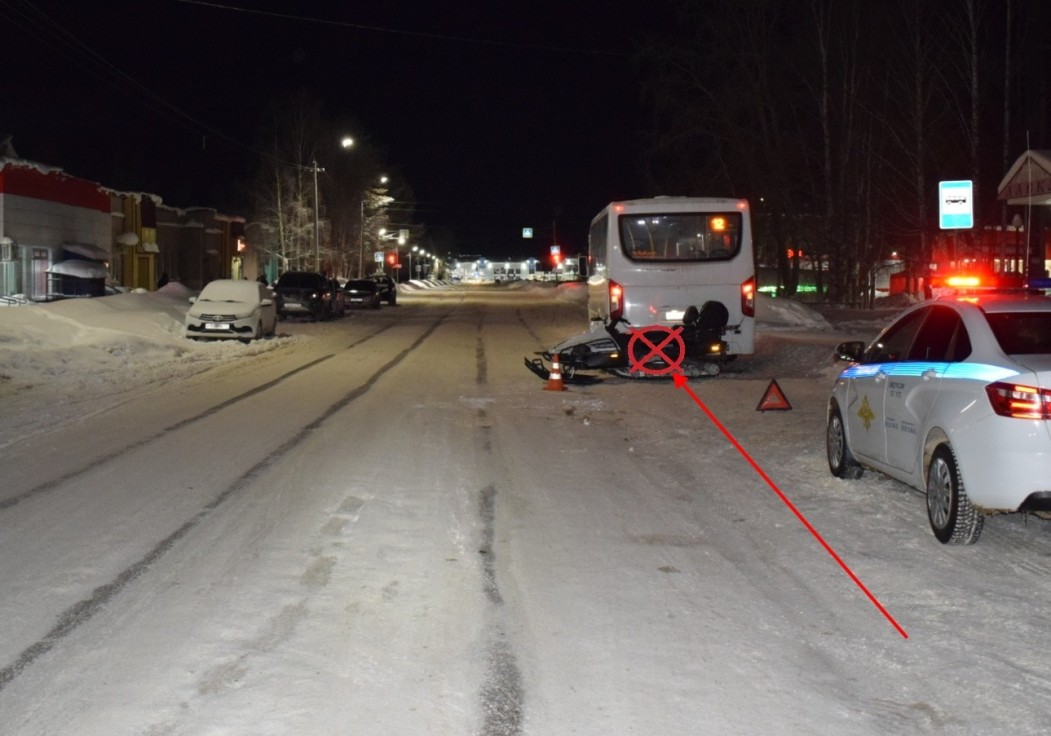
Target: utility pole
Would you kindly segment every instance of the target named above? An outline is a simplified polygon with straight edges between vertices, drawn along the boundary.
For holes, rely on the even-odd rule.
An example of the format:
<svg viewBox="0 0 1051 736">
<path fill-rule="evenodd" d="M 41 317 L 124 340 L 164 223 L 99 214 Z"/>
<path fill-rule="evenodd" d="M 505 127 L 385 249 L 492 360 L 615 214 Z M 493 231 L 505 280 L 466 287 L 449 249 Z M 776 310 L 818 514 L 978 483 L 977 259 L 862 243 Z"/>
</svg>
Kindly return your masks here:
<svg viewBox="0 0 1051 736">
<path fill-rule="evenodd" d="M 314 230 L 316 271 L 321 272 L 320 251 L 319 213 L 318 176 L 319 168 L 315 158 L 313 162 L 314 211 Z"/>
<path fill-rule="evenodd" d="M 360 214 L 359 237 L 359 253 L 358 274 L 358 278 L 364 278 L 363 263 L 364 239 L 365 211 L 365 202 L 363 198 L 360 202 Z"/>
</svg>

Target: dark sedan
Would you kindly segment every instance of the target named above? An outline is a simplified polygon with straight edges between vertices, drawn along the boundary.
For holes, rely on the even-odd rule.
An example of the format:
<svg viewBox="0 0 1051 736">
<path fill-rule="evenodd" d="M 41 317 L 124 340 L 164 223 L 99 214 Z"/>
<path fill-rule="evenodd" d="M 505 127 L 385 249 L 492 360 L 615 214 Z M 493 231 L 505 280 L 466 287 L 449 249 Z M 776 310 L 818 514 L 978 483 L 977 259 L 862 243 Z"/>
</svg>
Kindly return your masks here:
<svg viewBox="0 0 1051 736">
<path fill-rule="evenodd" d="M 366 307 L 375 309 L 380 307 L 381 302 L 378 284 L 373 280 L 369 279 L 349 280 L 343 288 L 346 307 Z"/>
<path fill-rule="evenodd" d="M 392 306 L 396 305 L 397 293 L 396 283 L 390 275 L 379 274 L 372 277 L 378 287 L 380 300 L 385 301 Z"/>
<path fill-rule="evenodd" d="M 293 316 L 311 316 L 316 320 L 325 320 L 337 315 L 337 304 L 334 298 L 335 291 L 339 284 L 319 273 L 294 271 L 290 271 L 281 275 L 275 287 L 275 291 L 278 297 L 278 316 L 282 318 Z"/>
</svg>

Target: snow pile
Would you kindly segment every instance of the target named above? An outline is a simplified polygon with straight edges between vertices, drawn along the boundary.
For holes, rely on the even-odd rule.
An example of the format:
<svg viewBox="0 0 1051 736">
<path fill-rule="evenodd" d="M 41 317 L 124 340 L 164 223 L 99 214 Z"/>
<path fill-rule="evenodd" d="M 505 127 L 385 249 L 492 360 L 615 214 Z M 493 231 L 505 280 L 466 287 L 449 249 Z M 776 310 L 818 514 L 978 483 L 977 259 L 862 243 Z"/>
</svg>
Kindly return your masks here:
<svg viewBox="0 0 1051 736">
<path fill-rule="evenodd" d="M 277 348 L 286 341 L 264 340 L 245 345 L 237 341 L 195 342 L 184 337 L 184 318 L 189 306 L 188 297 L 196 293 L 177 283 L 170 283 L 156 292 L 137 291 L 98 298 L 73 299 L 8 308 L 0 311 L 0 393 L 5 419 L 0 436 L 0 447 L 9 434 L 33 432 L 60 416 L 86 412 L 89 400 L 102 399 L 179 376 L 186 376 L 244 355 L 256 354 Z"/>
<path fill-rule="evenodd" d="M 788 299 L 771 297 L 759 291 L 756 297 L 756 310 L 757 320 L 766 328 L 827 331 L 833 328 L 826 318 L 816 311 L 798 302 Z"/>
</svg>

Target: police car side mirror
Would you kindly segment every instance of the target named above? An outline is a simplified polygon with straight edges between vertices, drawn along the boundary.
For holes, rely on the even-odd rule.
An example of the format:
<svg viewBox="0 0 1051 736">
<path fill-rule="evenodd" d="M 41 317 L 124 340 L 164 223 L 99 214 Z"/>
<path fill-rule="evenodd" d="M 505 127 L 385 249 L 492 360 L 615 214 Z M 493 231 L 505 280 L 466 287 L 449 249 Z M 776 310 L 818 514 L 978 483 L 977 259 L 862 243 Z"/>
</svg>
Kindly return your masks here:
<svg viewBox="0 0 1051 736">
<path fill-rule="evenodd" d="M 838 344 L 835 350 L 836 359 L 852 362 L 858 362 L 861 360 L 865 350 L 865 343 L 858 341 L 849 341 Z"/>
</svg>

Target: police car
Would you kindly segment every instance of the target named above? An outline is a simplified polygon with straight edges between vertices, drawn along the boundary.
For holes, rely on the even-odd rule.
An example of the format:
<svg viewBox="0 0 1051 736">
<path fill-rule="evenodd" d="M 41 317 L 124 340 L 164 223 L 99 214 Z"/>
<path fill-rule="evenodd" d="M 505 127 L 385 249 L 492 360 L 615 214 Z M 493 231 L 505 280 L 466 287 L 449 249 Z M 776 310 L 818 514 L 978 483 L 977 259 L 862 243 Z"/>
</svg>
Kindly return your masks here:
<svg viewBox="0 0 1051 736">
<path fill-rule="evenodd" d="M 1035 293 L 975 293 L 935 298 L 908 308 L 867 347 L 861 341 L 839 344 L 836 357 L 853 363 L 839 375 L 828 402 L 826 440 L 828 464 L 833 475 L 846 479 L 860 478 L 864 468 L 874 469 L 926 493 L 929 524 L 935 536 L 941 543 L 970 544 L 978 540 L 985 515 L 1002 512 L 1051 511 L 1051 298 Z"/>
</svg>

